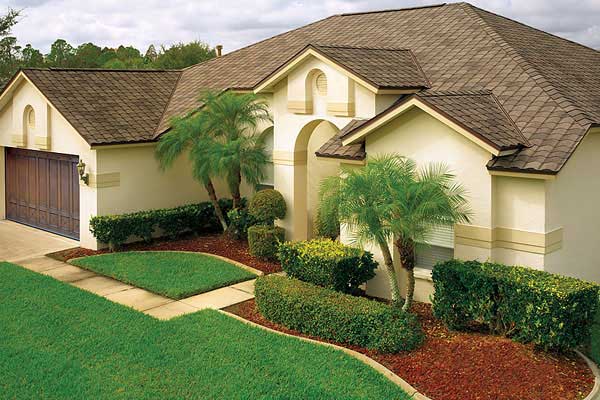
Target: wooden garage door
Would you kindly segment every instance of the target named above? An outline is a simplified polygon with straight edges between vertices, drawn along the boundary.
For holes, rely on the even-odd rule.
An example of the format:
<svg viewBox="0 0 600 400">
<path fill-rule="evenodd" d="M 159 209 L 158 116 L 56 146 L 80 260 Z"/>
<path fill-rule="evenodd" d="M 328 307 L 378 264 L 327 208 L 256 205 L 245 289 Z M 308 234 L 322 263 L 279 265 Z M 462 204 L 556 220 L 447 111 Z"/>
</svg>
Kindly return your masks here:
<svg viewBox="0 0 600 400">
<path fill-rule="evenodd" d="M 6 148 L 6 205 L 7 219 L 77 239 L 79 238 L 79 181 L 76 166 L 78 162 L 77 156 L 20 149 Z"/>
</svg>

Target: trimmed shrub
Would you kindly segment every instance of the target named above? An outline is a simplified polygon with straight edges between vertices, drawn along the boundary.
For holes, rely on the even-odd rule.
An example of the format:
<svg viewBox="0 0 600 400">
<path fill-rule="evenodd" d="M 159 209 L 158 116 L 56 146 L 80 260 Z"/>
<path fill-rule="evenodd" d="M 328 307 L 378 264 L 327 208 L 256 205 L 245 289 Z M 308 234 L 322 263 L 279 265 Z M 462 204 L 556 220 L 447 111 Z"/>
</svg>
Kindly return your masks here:
<svg viewBox="0 0 600 400">
<path fill-rule="evenodd" d="M 595 322 L 592 327 L 591 340 L 590 355 L 593 361 L 594 360 L 596 364 L 600 365 L 600 306 L 596 314 Z"/>
<path fill-rule="evenodd" d="M 273 226 L 275 220 L 284 218 L 287 210 L 285 201 L 281 193 L 273 189 L 265 189 L 256 193 L 251 201 L 248 209 L 250 213 L 256 220 L 260 224 Z"/>
<path fill-rule="evenodd" d="M 259 225 L 255 225 L 248 228 L 248 242 L 250 254 L 261 259 L 272 260 L 277 259 L 277 252 L 279 245 L 285 240 L 285 231 L 282 227 Z"/>
<path fill-rule="evenodd" d="M 152 240 L 153 233 L 158 229 L 162 230 L 163 235 L 174 238 L 184 233 L 191 232 L 198 234 L 216 232 L 220 230 L 221 226 L 214 212 L 214 208 L 210 202 L 188 205 L 168 209 L 159 209 L 118 215 L 98 216 L 90 218 L 90 231 L 100 242 L 108 244 L 110 249 L 114 250 L 131 238 L 138 238 L 147 242 Z M 232 200 L 222 198 L 219 202 L 225 213 L 232 208 Z"/>
<path fill-rule="evenodd" d="M 599 285 L 528 268 L 473 261 L 465 262 L 453 260 L 435 266 L 432 273 L 435 292 L 433 303 L 434 315 L 446 323 L 452 329 L 464 329 L 474 323 L 486 325 L 491 332 L 505 335 L 521 342 L 530 342 L 548 349 L 553 348 L 563 350 L 589 344 L 592 322 L 598 308 Z"/>
<path fill-rule="evenodd" d="M 375 276 L 375 270 L 377 266 L 377 262 L 373 260 L 373 255 L 361 249 L 350 247 L 338 242 L 327 239 L 316 239 L 308 241 L 290 242 L 282 244 L 279 249 L 279 258 L 283 270 L 291 277 L 320 286 L 339 291 L 350 293 L 355 292 L 359 286 Z"/>
<path fill-rule="evenodd" d="M 235 239 L 240 240 L 246 240 L 248 235 L 248 228 L 256 224 L 257 222 L 255 218 L 249 213 L 247 208 L 238 208 L 230 210 L 227 215 L 229 222 L 228 230 L 228 234 Z"/>
<path fill-rule="evenodd" d="M 393 353 L 415 349 L 423 343 L 424 336 L 416 316 L 376 301 L 337 292 L 291 278 L 274 275 L 257 278 L 255 286 L 256 303 L 261 314 L 269 320 L 300 332 L 341 343 L 355 345 L 385 353 Z"/>
</svg>

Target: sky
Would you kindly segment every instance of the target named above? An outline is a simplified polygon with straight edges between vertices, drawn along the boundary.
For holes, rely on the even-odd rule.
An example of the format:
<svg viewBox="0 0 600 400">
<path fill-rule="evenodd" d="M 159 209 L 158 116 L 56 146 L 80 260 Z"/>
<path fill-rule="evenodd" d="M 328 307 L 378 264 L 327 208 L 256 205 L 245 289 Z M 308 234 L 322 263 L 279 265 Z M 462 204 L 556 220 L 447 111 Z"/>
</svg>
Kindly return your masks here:
<svg viewBox="0 0 600 400">
<path fill-rule="evenodd" d="M 61 37 L 75 46 L 89 41 L 101 46 L 133 45 L 144 52 L 150 44 L 160 45 L 201 40 L 211 45 L 222 44 L 226 53 L 260 40 L 334 14 L 371 10 L 397 8 L 440 3 L 440 0 L 309 0 L 302 1 L 288 0 L 253 0 L 247 1 L 207 0 L 0 0 L 0 10 L 9 7 L 23 10 L 23 16 L 13 32 L 21 45 L 29 43 L 47 53 L 52 42 Z M 555 34 L 600 50 L 600 0 L 469 0 L 472 4 Z"/>
</svg>

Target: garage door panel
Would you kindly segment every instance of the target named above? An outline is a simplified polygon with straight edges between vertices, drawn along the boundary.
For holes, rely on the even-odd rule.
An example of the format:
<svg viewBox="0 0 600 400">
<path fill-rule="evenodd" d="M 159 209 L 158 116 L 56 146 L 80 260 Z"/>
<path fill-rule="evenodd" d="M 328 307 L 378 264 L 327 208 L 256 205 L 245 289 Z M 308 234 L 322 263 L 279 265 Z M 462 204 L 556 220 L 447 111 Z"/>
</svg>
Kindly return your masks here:
<svg viewBox="0 0 600 400">
<path fill-rule="evenodd" d="M 78 157 L 69 155 L 20 149 L 7 148 L 6 163 L 6 194 L 7 218 L 19 222 L 74 238 L 79 238 L 79 195 L 78 176 L 76 168 Z"/>
</svg>

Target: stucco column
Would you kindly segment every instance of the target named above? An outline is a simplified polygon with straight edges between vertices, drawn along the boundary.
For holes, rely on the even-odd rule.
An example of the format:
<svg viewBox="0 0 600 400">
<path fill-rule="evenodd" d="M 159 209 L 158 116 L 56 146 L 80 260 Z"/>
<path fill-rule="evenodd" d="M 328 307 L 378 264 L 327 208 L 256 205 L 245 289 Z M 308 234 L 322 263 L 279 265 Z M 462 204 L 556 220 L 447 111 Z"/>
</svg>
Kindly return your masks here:
<svg viewBox="0 0 600 400">
<path fill-rule="evenodd" d="M 308 234 L 307 229 L 308 224 L 307 201 L 306 189 L 307 185 L 307 175 L 306 152 L 297 153 L 280 151 L 273 151 L 274 173 L 274 185 L 275 189 L 282 193 L 286 201 L 287 207 L 287 213 L 285 219 L 279 221 L 279 225 L 286 229 L 286 238 L 289 240 L 302 240 L 306 239 Z"/>
</svg>

